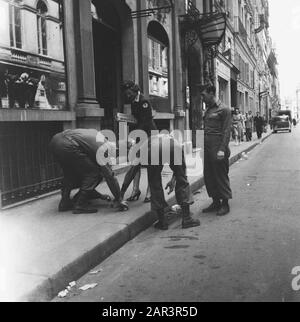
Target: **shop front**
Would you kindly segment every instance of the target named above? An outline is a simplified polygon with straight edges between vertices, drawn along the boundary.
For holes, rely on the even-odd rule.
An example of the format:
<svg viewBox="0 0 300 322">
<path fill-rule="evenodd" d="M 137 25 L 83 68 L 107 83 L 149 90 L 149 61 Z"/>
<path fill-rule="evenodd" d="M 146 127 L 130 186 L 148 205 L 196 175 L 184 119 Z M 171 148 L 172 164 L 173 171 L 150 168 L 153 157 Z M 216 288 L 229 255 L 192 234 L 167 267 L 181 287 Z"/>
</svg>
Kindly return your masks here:
<svg viewBox="0 0 300 322">
<path fill-rule="evenodd" d="M 64 23 L 62 2 L 51 0 L 34 2 L 29 0 L 17 1 L 0 0 L 0 106 L 0 182 L 1 206 L 4 207 L 26 199 L 58 189 L 61 184 L 61 172 L 48 149 L 48 145 L 53 135 L 70 126 L 75 120 L 75 114 L 68 106 L 67 81 L 64 51 Z"/>
</svg>

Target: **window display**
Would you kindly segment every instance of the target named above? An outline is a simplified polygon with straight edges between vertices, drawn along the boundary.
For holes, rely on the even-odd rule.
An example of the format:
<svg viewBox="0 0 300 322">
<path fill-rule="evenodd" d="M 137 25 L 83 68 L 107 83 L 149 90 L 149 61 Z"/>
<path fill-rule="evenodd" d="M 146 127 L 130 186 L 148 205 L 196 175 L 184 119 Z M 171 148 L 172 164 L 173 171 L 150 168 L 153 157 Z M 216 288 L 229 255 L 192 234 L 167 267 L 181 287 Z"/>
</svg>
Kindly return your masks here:
<svg viewBox="0 0 300 322">
<path fill-rule="evenodd" d="M 0 22 L 1 31 L 0 44 L 0 108 L 23 109 L 62 110 L 66 108 L 67 101 L 63 34 L 63 11 L 62 2 L 55 0 L 49 0 L 45 1 L 41 0 L 34 2 L 26 0 L 0 0 L 0 14 L 9 18 Z"/>
</svg>

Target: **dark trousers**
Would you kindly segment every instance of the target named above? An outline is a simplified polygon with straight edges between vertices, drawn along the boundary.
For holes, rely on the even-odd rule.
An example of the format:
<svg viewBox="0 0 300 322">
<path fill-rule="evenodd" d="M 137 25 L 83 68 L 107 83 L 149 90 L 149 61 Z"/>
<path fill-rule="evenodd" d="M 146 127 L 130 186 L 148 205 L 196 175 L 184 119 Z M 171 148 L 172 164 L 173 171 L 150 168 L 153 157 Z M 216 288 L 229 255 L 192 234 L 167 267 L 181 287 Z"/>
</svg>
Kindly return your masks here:
<svg viewBox="0 0 300 322">
<path fill-rule="evenodd" d="M 229 146 L 225 154 L 225 158 L 222 160 L 218 160 L 217 157 L 221 143 L 222 137 L 220 136 L 208 135 L 210 136 L 205 135 L 204 154 L 204 178 L 207 191 L 210 198 L 217 199 L 227 200 L 232 199 L 232 192 L 230 187 L 229 170 L 229 163 L 230 151 Z"/>
<path fill-rule="evenodd" d="M 256 130 L 258 139 L 261 139 L 262 137 L 263 131 L 263 127 L 261 126 L 257 127 L 256 126 Z"/>
<path fill-rule="evenodd" d="M 246 131 L 246 138 L 247 142 L 252 141 L 252 129 L 251 128 L 247 128 Z"/>
<path fill-rule="evenodd" d="M 151 207 L 153 211 L 162 211 L 169 207 L 164 196 L 164 191 L 162 183 L 162 171 L 165 163 L 162 157 L 163 151 L 163 147 L 161 142 L 157 142 L 153 145 L 149 146 L 149 150 L 147 170 L 148 174 L 148 181 L 151 193 Z M 176 179 L 176 184 L 175 191 L 177 203 L 182 206 L 194 204 L 194 203 L 186 173 L 186 166 L 182 149 L 180 145 L 173 140 L 170 140 L 170 152 L 169 165 Z M 128 187 L 132 182 L 137 171 L 140 169 L 141 165 L 139 163 L 138 165 L 132 166 L 125 178 L 122 188 L 122 192 L 125 192 Z M 160 144 L 157 151 L 159 150 L 159 156 L 155 165 L 151 165 L 151 147 L 157 147 L 156 144 Z"/>
<path fill-rule="evenodd" d="M 60 133 L 53 138 L 50 144 L 50 148 L 55 157 L 55 158 L 62 168 L 64 176 L 63 183 L 64 187 L 71 190 L 78 188 L 83 192 L 92 192 L 101 182 L 105 178 L 111 191 L 118 201 L 120 197 L 120 191 L 115 182 L 114 174 L 110 166 L 99 166 L 96 161 L 92 160 L 88 154 L 84 152 L 80 146 L 62 133 Z"/>
<path fill-rule="evenodd" d="M 157 165 L 151 166 L 151 164 L 148 168 L 148 180 L 150 188 L 151 194 L 151 210 L 158 212 L 162 211 L 169 206 L 168 205 L 165 200 L 164 191 L 162 183 L 162 175 L 163 165 Z M 189 183 L 186 174 L 186 170 L 185 165 L 177 165 L 171 164 L 170 167 L 173 172 L 176 179 L 176 183 L 175 192 L 177 203 L 181 206 L 190 205 L 194 203 Z"/>
</svg>

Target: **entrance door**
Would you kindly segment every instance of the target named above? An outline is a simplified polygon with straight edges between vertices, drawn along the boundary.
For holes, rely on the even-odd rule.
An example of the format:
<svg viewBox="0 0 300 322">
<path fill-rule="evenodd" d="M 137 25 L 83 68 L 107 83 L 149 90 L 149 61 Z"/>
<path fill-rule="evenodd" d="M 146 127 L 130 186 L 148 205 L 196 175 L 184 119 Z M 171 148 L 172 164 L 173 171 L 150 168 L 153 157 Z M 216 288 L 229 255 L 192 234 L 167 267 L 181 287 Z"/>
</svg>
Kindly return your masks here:
<svg viewBox="0 0 300 322">
<path fill-rule="evenodd" d="M 97 14 L 93 16 L 93 33 L 94 47 L 95 69 L 96 94 L 101 107 L 104 108 L 105 115 L 101 122 L 101 128 L 117 131 L 117 125 L 114 116 L 118 112 L 121 105 L 121 81 L 122 77 L 121 70 L 121 36 L 119 18 L 110 1 L 105 0 L 97 1 L 95 6 Z"/>
</svg>

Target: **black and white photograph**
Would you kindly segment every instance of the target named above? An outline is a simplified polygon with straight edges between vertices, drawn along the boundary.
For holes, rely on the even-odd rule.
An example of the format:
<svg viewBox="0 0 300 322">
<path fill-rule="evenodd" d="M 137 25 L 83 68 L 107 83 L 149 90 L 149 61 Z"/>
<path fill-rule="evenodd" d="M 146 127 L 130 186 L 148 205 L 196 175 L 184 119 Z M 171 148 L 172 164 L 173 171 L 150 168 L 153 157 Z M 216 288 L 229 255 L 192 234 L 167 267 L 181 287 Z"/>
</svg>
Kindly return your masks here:
<svg viewBox="0 0 300 322">
<path fill-rule="evenodd" d="M 298 0 L 0 0 L 0 302 L 97 303 L 97 318 L 120 318 L 133 320 L 143 318 L 200 318 L 202 304 L 221 302 L 300 302 L 300 4 Z"/>
</svg>

